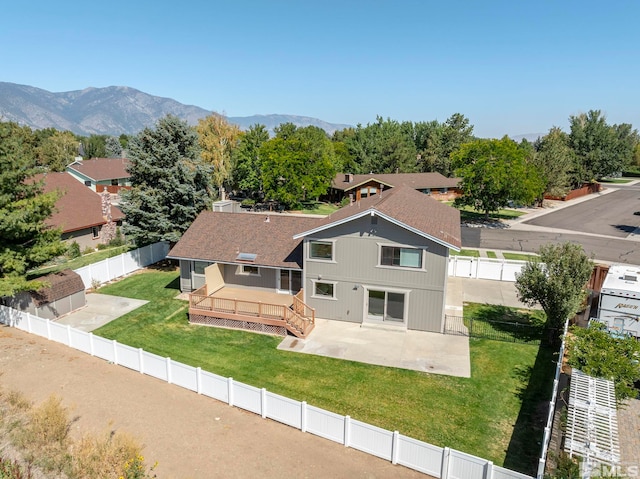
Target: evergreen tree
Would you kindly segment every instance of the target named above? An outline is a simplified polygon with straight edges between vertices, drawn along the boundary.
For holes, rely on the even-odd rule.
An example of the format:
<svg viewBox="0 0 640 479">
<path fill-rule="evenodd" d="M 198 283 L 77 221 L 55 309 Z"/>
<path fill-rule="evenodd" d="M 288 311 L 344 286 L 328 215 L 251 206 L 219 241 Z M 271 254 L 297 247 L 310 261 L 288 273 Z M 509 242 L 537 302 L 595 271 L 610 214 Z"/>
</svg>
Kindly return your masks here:
<svg viewBox="0 0 640 479">
<path fill-rule="evenodd" d="M 120 158 L 122 154 L 123 148 L 120 142 L 116 137 L 111 136 L 106 138 L 105 143 L 105 151 L 106 157 L 111 158 Z"/>
<path fill-rule="evenodd" d="M 202 161 L 199 156 L 198 139 L 196 132 L 183 121 L 170 115 L 159 121 L 154 129 L 147 128 L 131 139 L 128 145 L 129 166 L 132 188 L 123 194 L 121 208 L 126 216 L 126 222 L 123 228 L 125 234 L 139 246 L 159 241 L 176 242 L 200 212 L 206 208 L 211 200 L 210 193 L 211 170 Z"/>
<path fill-rule="evenodd" d="M 58 194 L 54 192 L 46 194 L 41 193 L 41 183 L 34 181 L 33 176 L 38 172 L 32 150 L 25 142 L 25 131 L 19 126 L 13 123 L 0 123 L 0 296 L 6 296 L 22 290 L 37 289 L 43 283 L 26 280 L 27 271 L 64 252 L 65 246 L 60 239 L 60 231 L 45 226 L 45 221 L 53 211 Z"/>
</svg>

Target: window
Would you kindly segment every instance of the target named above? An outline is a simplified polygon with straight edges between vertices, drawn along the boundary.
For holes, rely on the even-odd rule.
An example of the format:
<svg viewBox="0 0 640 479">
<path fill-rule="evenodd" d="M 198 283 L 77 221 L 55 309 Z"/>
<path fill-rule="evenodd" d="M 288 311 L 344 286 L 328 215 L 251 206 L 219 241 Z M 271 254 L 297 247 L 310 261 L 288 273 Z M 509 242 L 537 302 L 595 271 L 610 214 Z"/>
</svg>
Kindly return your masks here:
<svg viewBox="0 0 640 479">
<path fill-rule="evenodd" d="M 205 274 L 205 269 L 210 263 L 198 261 L 194 261 L 193 270 L 194 274 L 198 274 L 203 275 Z"/>
<path fill-rule="evenodd" d="M 393 266 L 415 268 L 422 268 L 422 250 L 414 248 L 395 247 L 389 246 L 381 246 L 381 257 L 380 264 L 386 266 Z"/>
<path fill-rule="evenodd" d="M 100 228 L 96 226 L 92 227 L 92 233 L 93 239 L 98 239 L 100 235 Z"/>
<path fill-rule="evenodd" d="M 118 186 L 118 179 L 112 179 L 111 181 L 111 185 L 114 186 Z"/>
<path fill-rule="evenodd" d="M 442 194 L 447 194 L 448 192 L 448 188 L 446 187 L 442 188 L 440 190 L 441 195 Z"/>
<path fill-rule="evenodd" d="M 405 294 L 400 292 L 395 292 L 379 290 L 368 290 L 368 308 L 367 306 L 368 319 L 380 321 L 404 322 L 405 302 Z"/>
<path fill-rule="evenodd" d="M 309 259 L 326 260 L 333 261 L 333 242 L 319 241 L 311 241 L 309 244 Z"/>
<path fill-rule="evenodd" d="M 330 282 L 314 281 L 314 292 L 313 296 L 317 297 L 330 298 L 335 299 L 335 283 Z"/>
<path fill-rule="evenodd" d="M 84 183 L 85 186 L 91 187 L 92 185 L 90 180 L 85 180 Z"/>
<path fill-rule="evenodd" d="M 255 276 L 259 275 L 259 268 L 256 266 L 246 265 L 242 265 L 242 274 L 249 275 L 255 275 Z"/>
</svg>

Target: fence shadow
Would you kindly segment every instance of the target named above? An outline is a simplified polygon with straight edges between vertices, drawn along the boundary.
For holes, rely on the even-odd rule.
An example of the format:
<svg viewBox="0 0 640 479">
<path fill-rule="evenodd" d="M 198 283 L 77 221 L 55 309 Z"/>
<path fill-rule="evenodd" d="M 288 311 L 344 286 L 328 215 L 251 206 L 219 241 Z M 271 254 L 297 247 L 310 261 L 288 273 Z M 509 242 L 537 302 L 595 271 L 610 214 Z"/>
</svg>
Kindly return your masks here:
<svg viewBox="0 0 640 479">
<path fill-rule="evenodd" d="M 522 378 L 529 378 L 526 386 L 515 393 L 522 403 L 506 453 L 504 467 L 534 476 L 536 475 L 548 411 L 549 402 L 551 398 L 558 353 L 544 341 L 540 346 L 533 366 L 516 369 L 514 374 Z"/>
</svg>

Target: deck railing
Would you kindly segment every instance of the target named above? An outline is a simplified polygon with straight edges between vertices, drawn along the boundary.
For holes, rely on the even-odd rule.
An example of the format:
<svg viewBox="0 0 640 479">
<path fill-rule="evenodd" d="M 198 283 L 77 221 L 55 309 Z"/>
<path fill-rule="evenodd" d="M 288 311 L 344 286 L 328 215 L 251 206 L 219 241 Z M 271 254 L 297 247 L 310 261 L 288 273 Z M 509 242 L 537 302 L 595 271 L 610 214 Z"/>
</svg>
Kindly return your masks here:
<svg viewBox="0 0 640 479">
<path fill-rule="evenodd" d="M 242 316 L 244 321 L 250 318 L 283 321 L 290 331 L 306 336 L 313 328 L 315 324 L 315 310 L 309 307 L 298 298 L 294 297 L 292 309 L 285 305 L 216 297 L 207 295 L 207 287 L 206 285 L 191 293 L 189 298 L 191 310 L 217 312 L 232 315 Z M 292 331 L 292 327 L 297 331 Z"/>
</svg>

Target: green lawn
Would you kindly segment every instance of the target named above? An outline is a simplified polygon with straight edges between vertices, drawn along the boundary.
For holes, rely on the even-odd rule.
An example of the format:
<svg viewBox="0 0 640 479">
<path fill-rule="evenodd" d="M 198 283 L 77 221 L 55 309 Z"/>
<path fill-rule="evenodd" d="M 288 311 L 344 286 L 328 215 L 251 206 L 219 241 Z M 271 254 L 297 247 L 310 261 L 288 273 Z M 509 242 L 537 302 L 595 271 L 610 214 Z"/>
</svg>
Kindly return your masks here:
<svg viewBox="0 0 640 479">
<path fill-rule="evenodd" d="M 527 422 L 535 408 L 523 411 L 523 404 L 538 404 L 539 395 L 550 396 L 548 384 L 530 381 L 531 373 L 543 375 L 536 368 L 541 357 L 536 346 L 484 340 L 470 340 L 472 378 L 467 379 L 364 364 L 336 359 L 276 350 L 281 338 L 247 332 L 192 325 L 187 322 L 187 302 L 173 299 L 178 293 L 178 273 L 155 271 L 136 275 L 100 289 L 101 293 L 151 300 L 148 304 L 98 329 L 94 333 L 225 376 L 339 413 L 440 446 L 449 446 L 534 475 L 541 437 Z"/>
<path fill-rule="evenodd" d="M 63 258 L 59 259 L 56 264 L 40 268 L 29 272 L 29 277 L 35 277 L 63 270 L 64 269 L 70 269 L 74 270 L 87 265 L 101 261 L 105 259 L 119 255 L 132 249 L 132 246 L 125 245 L 101 250 L 93 253 L 86 254 L 71 260 L 67 260 Z"/>
<path fill-rule="evenodd" d="M 476 257 L 480 257 L 480 252 L 477 250 L 465 249 L 461 249 L 460 252 L 455 252 L 454 250 L 450 250 L 449 252 L 451 256 L 461 256 Z"/>
<path fill-rule="evenodd" d="M 304 208 L 296 212 L 299 213 L 309 214 L 324 215 L 328 215 L 338 210 L 341 206 L 329 203 L 319 202 L 310 202 L 305 204 Z"/>
<path fill-rule="evenodd" d="M 461 215 L 461 221 L 484 220 L 485 217 L 484 212 L 480 212 L 473 208 L 468 206 L 458 208 Z M 514 219 L 526 213 L 515 209 L 501 209 L 496 213 L 490 214 L 489 219 L 492 220 L 505 220 Z M 454 205 L 454 201 L 446 202 L 445 203 L 450 206 Z"/>
<path fill-rule="evenodd" d="M 514 260 L 527 261 L 537 256 L 537 255 L 533 254 L 519 253 L 506 252 L 503 252 L 503 257 L 506 259 L 510 260 Z"/>
<path fill-rule="evenodd" d="M 601 183 L 624 184 L 632 181 L 634 180 L 622 178 L 605 178 L 598 181 Z"/>
<path fill-rule="evenodd" d="M 493 251 L 487 251 L 486 253 L 488 258 L 496 259 L 497 258 L 497 254 Z"/>
</svg>

